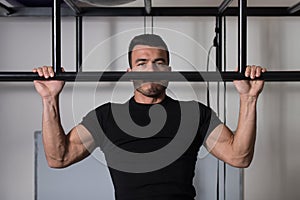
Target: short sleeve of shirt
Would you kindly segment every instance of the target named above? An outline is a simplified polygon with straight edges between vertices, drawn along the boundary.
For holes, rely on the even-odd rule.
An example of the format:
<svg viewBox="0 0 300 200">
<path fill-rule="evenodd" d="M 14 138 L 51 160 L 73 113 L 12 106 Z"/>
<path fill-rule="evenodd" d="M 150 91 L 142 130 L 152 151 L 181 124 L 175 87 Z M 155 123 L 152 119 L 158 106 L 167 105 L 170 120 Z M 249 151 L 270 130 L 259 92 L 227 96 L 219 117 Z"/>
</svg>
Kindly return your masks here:
<svg viewBox="0 0 300 200">
<path fill-rule="evenodd" d="M 200 119 L 201 127 L 202 135 L 203 133 L 205 140 L 204 138 L 204 142 L 210 134 L 216 127 L 222 123 L 221 121 L 214 111 L 210 108 L 200 103 L 199 102 L 200 110 L 200 114 L 201 112 Z"/>
<path fill-rule="evenodd" d="M 91 111 L 84 117 L 83 118 L 80 124 L 84 126 L 91 134 L 97 146 L 98 146 L 101 148 L 103 145 L 105 140 L 104 136 L 105 130 L 105 123 L 110 105 L 111 104 L 107 103 Z"/>
</svg>

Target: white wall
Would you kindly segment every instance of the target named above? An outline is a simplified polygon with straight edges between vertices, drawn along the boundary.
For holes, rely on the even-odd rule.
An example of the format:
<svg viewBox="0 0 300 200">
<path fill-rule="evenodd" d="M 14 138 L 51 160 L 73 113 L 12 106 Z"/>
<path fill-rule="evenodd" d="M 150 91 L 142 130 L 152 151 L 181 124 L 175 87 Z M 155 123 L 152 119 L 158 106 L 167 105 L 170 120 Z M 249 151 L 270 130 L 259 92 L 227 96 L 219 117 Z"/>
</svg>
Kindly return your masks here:
<svg viewBox="0 0 300 200">
<path fill-rule="evenodd" d="M 298 117 L 300 113 L 300 109 L 296 106 L 300 98 L 298 91 L 300 87 L 300 83 L 267 83 L 258 105 L 258 133 L 255 157 L 251 167 L 245 170 L 245 200 L 259 200 L 300 199 L 300 193 L 296 187 L 300 184 L 299 151 L 300 136 L 298 128 Z M 33 178 L 33 131 L 41 129 L 41 113 L 42 109 L 40 99 L 36 93 L 32 83 L 2 83 L 0 85 L 0 111 L 1 115 L 0 126 L 0 196 L 0 200 L 33 199 L 34 195 Z M 51 64 L 51 23 L 49 18 L 0 18 L 0 71 L 29 71 L 34 67 Z M 299 18 L 249 18 L 248 64 L 260 64 L 267 67 L 271 70 L 294 70 L 299 69 L 300 23 Z M 125 70 L 127 66 L 126 53 L 129 39 L 135 35 L 143 32 L 143 18 L 85 18 L 84 23 L 84 54 L 87 59 L 85 63 L 86 70 Z M 205 70 L 206 52 L 211 45 L 214 34 L 214 18 L 179 18 L 155 18 L 154 23 L 155 27 L 160 27 L 154 32 L 162 35 L 167 42 L 172 53 L 172 58 L 171 66 L 176 70 Z M 71 128 L 91 109 L 95 106 L 111 100 L 123 101 L 132 94 L 131 84 L 123 84 L 117 87 L 110 83 L 93 83 L 79 84 L 67 83 L 61 97 L 61 109 L 63 126 L 67 131 Z M 63 29 L 63 66 L 70 71 L 74 70 L 75 57 L 74 18 L 65 18 L 62 25 Z M 227 36 L 228 42 L 228 69 L 233 70 L 237 64 L 237 30 L 235 18 L 228 18 Z M 235 130 L 238 114 L 238 97 L 231 83 L 228 83 L 227 110 L 228 125 Z M 172 83 L 171 91 L 181 98 L 189 99 L 193 97 L 182 89 L 190 85 Z M 199 91 L 198 99 L 205 102 L 205 88 L 203 83 L 191 85 Z M 216 108 L 216 103 L 212 101 L 212 106 Z M 197 42 L 204 48 L 198 47 Z M 111 94 L 116 91 L 112 99 Z M 213 92 L 212 99 L 216 96 Z"/>
</svg>

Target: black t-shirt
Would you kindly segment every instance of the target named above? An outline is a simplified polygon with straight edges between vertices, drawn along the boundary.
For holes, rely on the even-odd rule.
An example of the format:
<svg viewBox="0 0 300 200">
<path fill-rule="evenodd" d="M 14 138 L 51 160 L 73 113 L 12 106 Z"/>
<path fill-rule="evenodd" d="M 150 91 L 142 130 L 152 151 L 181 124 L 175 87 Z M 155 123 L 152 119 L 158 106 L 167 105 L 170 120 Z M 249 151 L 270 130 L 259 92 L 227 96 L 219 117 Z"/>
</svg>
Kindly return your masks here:
<svg viewBox="0 0 300 200">
<path fill-rule="evenodd" d="M 160 104 L 142 104 L 135 102 L 134 98 L 123 104 L 107 103 L 91 111 L 83 119 L 81 123 L 90 131 L 96 143 L 104 153 L 112 179 L 115 190 L 115 198 L 119 200 L 193 200 L 195 196 L 195 190 L 193 186 L 193 181 L 195 166 L 199 149 L 208 135 L 215 127 L 221 123 L 219 119 L 211 109 L 200 103 L 195 101 L 177 101 L 167 96 Z"/>
</svg>

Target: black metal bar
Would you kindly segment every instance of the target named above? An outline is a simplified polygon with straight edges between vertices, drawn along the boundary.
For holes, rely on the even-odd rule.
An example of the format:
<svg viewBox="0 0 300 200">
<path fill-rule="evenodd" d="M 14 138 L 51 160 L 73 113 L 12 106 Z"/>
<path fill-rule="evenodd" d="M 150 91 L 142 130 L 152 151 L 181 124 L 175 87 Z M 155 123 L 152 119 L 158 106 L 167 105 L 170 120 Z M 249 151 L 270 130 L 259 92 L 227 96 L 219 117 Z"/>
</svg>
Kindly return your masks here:
<svg viewBox="0 0 300 200">
<path fill-rule="evenodd" d="M 224 0 L 221 4 L 218 9 L 218 14 L 221 15 L 223 14 L 228 7 L 232 2 L 234 0 Z"/>
<path fill-rule="evenodd" d="M 238 51 L 238 66 L 239 72 L 243 74 L 245 71 L 247 64 L 247 0 L 239 0 L 239 8 L 238 27 Z"/>
<path fill-rule="evenodd" d="M 135 80 L 167 80 L 181 82 L 208 82 L 216 82 L 220 81 L 225 82 L 236 80 L 248 80 L 250 79 L 237 72 L 223 72 L 219 73 L 215 72 L 191 72 L 187 71 L 173 72 L 128 72 L 113 71 L 115 72 L 78 72 L 80 73 L 72 72 L 67 72 L 56 74 L 54 78 L 48 80 L 61 80 L 73 82 L 113 82 L 119 81 L 124 82 Z M 263 73 L 259 79 L 271 82 L 300 82 L 300 71 L 271 71 Z M 8 81 L 19 82 L 23 81 L 44 80 L 44 78 L 40 77 L 35 73 L 29 72 L 0 72 L 0 81 Z"/>
<path fill-rule="evenodd" d="M 81 8 L 78 7 L 73 1 L 74 0 L 64 0 L 64 1 L 73 11 L 76 15 L 79 15 L 81 12 Z"/>
<path fill-rule="evenodd" d="M 151 16 L 175 16 L 173 17 L 182 16 L 193 16 L 214 17 L 218 15 L 218 7 L 164 7 L 160 8 L 156 7 L 152 7 L 151 12 Z M 145 16 L 145 7 L 95 7 L 91 8 L 87 7 L 83 7 L 81 10 L 80 16 L 111 16 L 109 17 L 118 16 L 134 17 L 141 16 L 141 17 Z M 300 16 L 300 12 L 292 13 L 288 13 L 288 7 L 248 7 L 247 12 L 248 17 L 269 17 Z M 9 15 L 9 17 L 33 17 L 52 16 L 52 8 L 46 7 L 13 7 L 14 12 Z M 237 7 L 228 7 L 223 14 L 223 16 L 238 16 L 239 10 Z M 68 7 L 61 7 L 61 16 L 76 16 L 72 10 Z M 7 16 L 0 12 L 0 17 L 7 17 Z"/>
<path fill-rule="evenodd" d="M 152 8 L 152 0 L 144 0 L 145 10 L 148 15 L 150 15 Z"/>
<path fill-rule="evenodd" d="M 34 200 L 38 200 L 38 186 L 39 188 L 38 179 L 38 147 L 39 149 L 38 144 L 38 134 L 40 134 L 40 132 L 39 131 L 35 131 L 34 134 Z"/>
<path fill-rule="evenodd" d="M 82 16 L 76 16 L 76 72 L 81 72 L 82 70 L 82 47 L 83 49 L 82 42 L 83 37 L 82 33 L 83 29 L 82 24 Z"/>
<path fill-rule="evenodd" d="M 52 23 L 52 66 L 54 67 L 54 71 L 57 73 L 60 73 L 61 71 L 61 11 L 60 7 L 61 3 L 61 0 L 54 0 L 53 3 Z"/>
<path fill-rule="evenodd" d="M 1 13 L 6 16 L 7 16 L 13 13 L 13 9 L 8 7 L 0 2 L 0 13 Z"/>
<path fill-rule="evenodd" d="M 216 46 L 216 66 L 218 70 L 219 71 L 223 71 L 222 68 L 222 16 L 218 15 L 216 18 L 216 31 L 215 29 L 216 35 L 216 40 L 214 45 Z"/>
<path fill-rule="evenodd" d="M 292 14 L 298 12 L 300 9 L 300 2 L 298 2 L 298 3 L 288 8 L 288 12 Z"/>
</svg>

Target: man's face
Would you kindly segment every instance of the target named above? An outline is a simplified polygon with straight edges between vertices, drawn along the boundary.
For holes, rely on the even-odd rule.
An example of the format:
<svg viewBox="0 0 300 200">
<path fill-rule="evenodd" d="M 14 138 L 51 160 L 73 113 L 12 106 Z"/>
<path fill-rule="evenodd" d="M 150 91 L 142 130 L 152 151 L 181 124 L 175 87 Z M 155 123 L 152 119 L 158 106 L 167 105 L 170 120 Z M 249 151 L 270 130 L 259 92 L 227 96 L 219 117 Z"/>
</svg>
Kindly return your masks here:
<svg viewBox="0 0 300 200">
<path fill-rule="evenodd" d="M 138 45 L 133 48 L 131 59 L 132 63 L 132 68 L 127 71 L 142 72 L 152 72 L 167 71 L 171 71 L 171 69 L 167 63 L 168 61 L 167 52 L 163 49 L 159 47 L 155 47 L 144 45 Z M 134 82 L 134 86 L 137 91 L 148 97 L 157 97 L 163 93 L 168 85 L 168 81 L 163 80 L 153 81 L 146 81 L 138 80 Z"/>
</svg>

